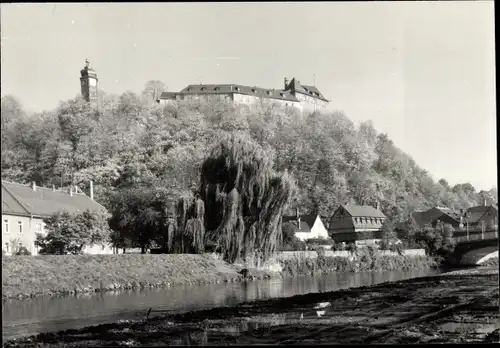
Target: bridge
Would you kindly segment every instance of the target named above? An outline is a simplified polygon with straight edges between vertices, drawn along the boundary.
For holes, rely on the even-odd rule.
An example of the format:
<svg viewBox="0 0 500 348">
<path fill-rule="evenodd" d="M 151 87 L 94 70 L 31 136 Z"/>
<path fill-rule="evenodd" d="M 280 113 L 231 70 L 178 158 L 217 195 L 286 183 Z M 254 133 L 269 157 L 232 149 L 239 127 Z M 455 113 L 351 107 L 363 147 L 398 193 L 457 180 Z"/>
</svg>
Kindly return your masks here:
<svg viewBox="0 0 500 348">
<path fill-rule="evenodd" d="M 492 258 L 497 257 L 499 253 L 498 236 L 498 231 L 479 231 L 457 231 L 454 238 L 457 243 L 455 249 L 450 258 L 450 261 L 455 264 L 466 265 L 478 265 Z"/>
</svg>

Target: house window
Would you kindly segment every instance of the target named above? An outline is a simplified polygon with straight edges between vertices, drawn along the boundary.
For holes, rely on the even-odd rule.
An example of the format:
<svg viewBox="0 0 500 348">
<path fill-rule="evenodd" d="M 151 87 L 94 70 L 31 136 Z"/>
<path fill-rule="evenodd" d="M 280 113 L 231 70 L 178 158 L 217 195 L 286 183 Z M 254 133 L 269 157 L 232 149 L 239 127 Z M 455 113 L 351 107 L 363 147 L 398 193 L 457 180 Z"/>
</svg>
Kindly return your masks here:
<svg viewBox="0 0 500 348">
<path fill-rule="evenodd" d="M 3 224 L 4 222 L 4 233 L 9 233 L 9 223 L 7 219 L 4 219 Z"/>
<path fill-rule="evenodd" d="M 358 223 L 358 218 L 355 218 L 355 223 Z"/>
<path fill-rule="evenodd" d="M 9 243 L 5 243 L 5 252 L 8 253 L 9 253 Z"/>
<path fill-rule="evenodd" d="M 38 233 L 42 233 L 42 223 L 37 223 L 36 226 L 36 232 Z"/>
<path fill-rule="evenodd" d="M 23 233 L 23 223 L 22 221 L 18 221 L 18 233 L 21 234 Z"/>
</svg>

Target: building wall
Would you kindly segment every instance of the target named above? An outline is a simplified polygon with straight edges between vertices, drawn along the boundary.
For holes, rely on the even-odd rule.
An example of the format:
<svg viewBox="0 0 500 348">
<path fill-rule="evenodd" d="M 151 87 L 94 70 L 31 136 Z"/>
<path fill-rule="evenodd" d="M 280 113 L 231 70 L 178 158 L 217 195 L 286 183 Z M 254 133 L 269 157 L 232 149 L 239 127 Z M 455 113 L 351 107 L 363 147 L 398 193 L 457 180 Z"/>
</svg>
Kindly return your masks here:
<svg viewBox="0 0 500 348">
<path fill-rule="evenodd" d="M 36 237 L 37 227 L 41 229 L 42 234 L 44 230 L 44 224 L 42 219 L 38 218 L 23 217 L 12 215 L 2 214 L 2 249 L 6 251 L 9 255 L 16 251 L 22 244 L 32 255 L 38 255 L 38 249 L 34 244 Z M 22 233 L 19 232 L 18 222 L 22 222 Z M 8 223 L 8 232 L 6 228 L 6 220 Z"/>
<path fill-rule="evenodd" d="M 304 111 L 310 112 L 323 110 L 328 107 L 328 102 L 300 93 L 296 93 L 295 95 L 297 99 L 299 99 L 300 102 Z"/>
<path fill-rule="evenodd" d="M 93 246 L 88 246 L 84 247 L 83 252 L 85 254 L 97 255 L 98 254 L 102 255 L 104 254 L 108 255 L 109 254 L 116 254 L 120 253 L 118 249 L 114 248 L 110 245 L 91 245 Z"/>
<path fill-rule="evenodd" d="M 329 238 L 327 230 L 319 217 L 316 217 L 316 219 L 312 227 L 310 232 L 296 232 L 295 235 L 298 239 L 304 241 L 309 239 L 320 238 Z"/>
</svg>

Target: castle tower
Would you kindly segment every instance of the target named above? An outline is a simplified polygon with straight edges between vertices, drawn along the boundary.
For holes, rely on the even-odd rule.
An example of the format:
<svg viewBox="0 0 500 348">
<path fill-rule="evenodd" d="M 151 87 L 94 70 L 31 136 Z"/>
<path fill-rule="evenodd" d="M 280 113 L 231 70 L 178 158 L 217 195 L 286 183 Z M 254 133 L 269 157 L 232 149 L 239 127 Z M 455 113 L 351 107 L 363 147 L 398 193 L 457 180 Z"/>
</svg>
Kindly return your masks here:
<svg viewBox="0 0 500 348">
<path fill-rule="evenodd" d="M 81 82 L 81 93 L 83 98 L 88 102 L 97 104 L 98 98 L 98 80 L 96 72 L 91 68 L 88 59 L 85 60 L 86 65 L 81 71 L 80 84 Z"/>
</svg>

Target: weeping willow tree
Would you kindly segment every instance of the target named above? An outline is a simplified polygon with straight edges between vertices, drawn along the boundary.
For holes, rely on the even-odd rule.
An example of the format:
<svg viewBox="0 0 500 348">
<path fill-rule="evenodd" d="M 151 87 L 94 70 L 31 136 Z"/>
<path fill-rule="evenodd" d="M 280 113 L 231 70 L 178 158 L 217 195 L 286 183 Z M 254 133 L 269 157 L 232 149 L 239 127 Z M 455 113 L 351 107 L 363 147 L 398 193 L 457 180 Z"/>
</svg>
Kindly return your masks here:
<svg viewBox="0 0 500 348">
<path fill-rule="evenodd" d="M 192 249 L 201 250 L 201 243 L 215 243 L 226 261 L 233 262 L 239 259 L 258 255 L 263 261 L 273 255 L 281 239 L 281 217 L 295 192 L 296 186 L 291 176 L 286 172 L 281 174 L 273 171 L 273 157 L 252 140 L 243 136 L 232 136 L 222 138 L 202 165 L 199 198 L 190 202 L 186 199 L 181 199 L 177 208 L 179 230 L 176 240 L 180 240 L 184 249 L 189 242 Z"/>
<path fill-rule="evenodd" d="M 204 202 L 198 197 L 193 198 L 189 197 L 181 197 L 178 202 L 176 212 L 177 210 L 177 218 L 173 227 L 169 232 L 169 249 L 176 253 L 201 253 L 204 251 L 205 241 L 205 228 L 204 224 L 205 208 Z"/>
</svg>

